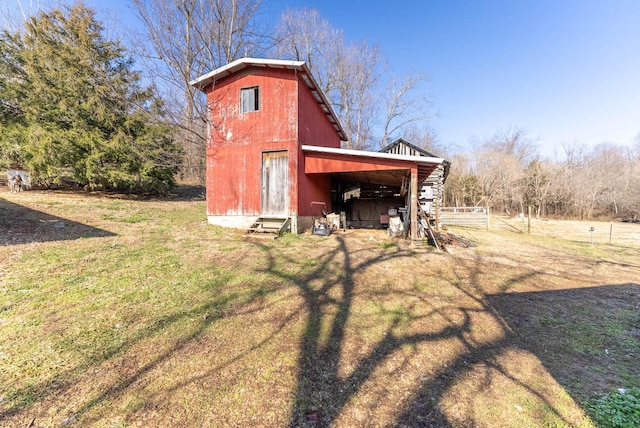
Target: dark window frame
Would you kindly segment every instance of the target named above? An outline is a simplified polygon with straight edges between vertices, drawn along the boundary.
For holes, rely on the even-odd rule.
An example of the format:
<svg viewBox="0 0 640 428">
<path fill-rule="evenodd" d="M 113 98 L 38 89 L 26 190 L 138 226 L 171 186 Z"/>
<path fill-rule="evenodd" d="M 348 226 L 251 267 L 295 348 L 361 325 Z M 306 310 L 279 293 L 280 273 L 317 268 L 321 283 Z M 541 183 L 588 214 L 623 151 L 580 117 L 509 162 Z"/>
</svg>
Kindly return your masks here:
<svg viewBox="0 0 640 428">
<path fill-rule="evenodd" d="M 240 92 L 241 92 L 240 100 L 241 104 L 241 112 L 246 113 L 255 112 L 260 110 L 260 93 L 259 86 L 254 86 L 250 87 L 241 88 Z"/>
</svg>

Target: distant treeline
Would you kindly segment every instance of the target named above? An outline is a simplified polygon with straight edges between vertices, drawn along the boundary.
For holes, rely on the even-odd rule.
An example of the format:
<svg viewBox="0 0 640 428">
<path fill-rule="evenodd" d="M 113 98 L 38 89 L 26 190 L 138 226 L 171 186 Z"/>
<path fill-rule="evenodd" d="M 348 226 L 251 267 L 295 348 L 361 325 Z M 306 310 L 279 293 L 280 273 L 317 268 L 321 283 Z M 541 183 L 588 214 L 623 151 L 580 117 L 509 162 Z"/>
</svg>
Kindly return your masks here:
<svg viewBox="0 0 640 428">
<path fill-rule="evenodd" d="M 512 215 L 522 212 L 527 213 L 529 205 L 536 216 L 555 216 L 585 218 L 601 217 L 614 218 L 637 218 L 640 214 L 640 140 L 634 149 L 606 142 L 591 148 L 578 144 L 562 146 L 561 160 L 545 160 L 538 155 L 535 143 L 525 137 L 525 132 L 512 129 L 488 139 L 471 152 L 452 156 L 451 172 L 445 185 L 445 204 L 449 206 L 488 206 L 494 211 Z"/>
</svg>

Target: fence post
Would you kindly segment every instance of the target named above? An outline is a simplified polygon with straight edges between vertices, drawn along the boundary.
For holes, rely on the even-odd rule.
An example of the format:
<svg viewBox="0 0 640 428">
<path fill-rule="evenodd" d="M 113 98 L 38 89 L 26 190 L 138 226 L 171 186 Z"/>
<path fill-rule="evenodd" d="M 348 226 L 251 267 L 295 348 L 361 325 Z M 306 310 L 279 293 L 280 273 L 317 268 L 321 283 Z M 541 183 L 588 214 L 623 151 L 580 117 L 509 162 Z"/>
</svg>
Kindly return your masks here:
<svg viewBox="0 0 640 428">
<path fill-rule="evenodd" d="M 486 208 L 486 230 L 488 231 L 490 227 L 490 209 L 488 205 Z"/>
<path fill-rule="evenodd" d="M 609 241 L 609 245 L 611 245 L 612 237 L 613 219 L 610 224 L 610 230 Z"/>
</svg>

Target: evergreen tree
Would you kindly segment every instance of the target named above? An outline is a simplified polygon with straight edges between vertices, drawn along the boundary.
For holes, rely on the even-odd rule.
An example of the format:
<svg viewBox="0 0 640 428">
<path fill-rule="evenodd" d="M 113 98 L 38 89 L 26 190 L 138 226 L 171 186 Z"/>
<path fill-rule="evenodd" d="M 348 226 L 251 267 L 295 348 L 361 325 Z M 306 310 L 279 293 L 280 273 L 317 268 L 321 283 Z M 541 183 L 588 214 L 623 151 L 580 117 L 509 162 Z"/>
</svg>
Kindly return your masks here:
<svg viewBox="0 0 640 428">
<path fill-rule="evenodd" d="M 4 164 L 21 163 L 41 185 L 49 185 L 70 179 L 90 189 L 109 189 L 125 191 L 164 192 L 173 186 L 181 155 L 179 147 L 171 138 L 171 128 L 162 121 L 161 101 L 153 94 L 153 89 L 141 86 L 141 76 L 132 69 L 133 65 L 120 43 L 104 39 L 102 25 L 96 20 L 94 11 L 80 4 L 31 17 L 22 33 L 12 34 L 5 32 L 0 39 L 0 78 L 0 119 L 3 125 L 0 134 L 0 153 Z"/>
<path fill-rule="evenodd" d="M 0 164 L 0 168 L 13 168 L 23 164 L 21 147 L 23 142 L 24 130 L 24 112 L 17 100 L 22 99 L 19 91 L 21 87 L 18 83 L 25 80 L 18 54 L 23 50 L 19 37 L 3 33 L 0 38 Z"/>
</svg>

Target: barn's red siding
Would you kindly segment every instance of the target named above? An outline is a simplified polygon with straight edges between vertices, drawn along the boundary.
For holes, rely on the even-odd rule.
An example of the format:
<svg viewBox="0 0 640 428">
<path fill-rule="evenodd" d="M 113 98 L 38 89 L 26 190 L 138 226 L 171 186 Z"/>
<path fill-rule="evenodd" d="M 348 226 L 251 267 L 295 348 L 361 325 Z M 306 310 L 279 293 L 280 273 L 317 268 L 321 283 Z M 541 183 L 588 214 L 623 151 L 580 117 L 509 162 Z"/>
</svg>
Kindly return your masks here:
<svg viewBox="0 0 640 428">
<path fill-rule="evenodd" d="M 313 95 L 308 89 L 301 79 L 298 100 L 299 123 L 298 128 L 298 137 L 300 144 L 336 148 L 340 148 L 340 141 L 333 126 L 328 120 L 324 112 Z"/>
<path fill-rule="evenodd" d="M 392 159 L 376 159 L 375 163 L 359 157 L 353 156 L 324 153 L 315 153 L 306 155 L 305 173 L 312 174 L 320 172 L 328 173 L 331 172 L 344 172 L 349 171 L 353 172 L 362 171 L 378 171 L 403 170 L 407 169 L 407 161 Z"/>
<path fill-rule="evenodd" d="M 255 72 L 250 70 L 230 76 L 215 83 L 215 87 L 206 94 L 211 107 L 213 123 L 218 125 L 211 134 L 207 150 L 207 210 L 209 215 L 260 215 L 262 151 L 287 150 L 289 154 L 289 185 L 292 195 L 297 187 L 296 172 L 298 147 L 297 140 L 297 108 L 296 95 L 298 82 L 294 73 L 286 70 L 268 69 Z M 255 112 L 241 113 L 240 104 L 240 89 L 254 86 L 259 86 L 260 109 Z M 290 199 L 289 207 L 296 207 Z"/>
<path fill-rule="evenodd" d="M 300 90 L 298 99 L 299 107 L 299 141 L 301 145 L 310 145 L 336 148 L 340 148 L 340 140 L 335 130 L 311 92 L 307 90 Z M 331 202 L 331 179 L 329 174 L 305 175 L 304 156 L 299 147 L 298 151 L 299 164 L 298 166 L 299 188 L 298 214 L 304 216 L 318 215 L 311 212 L 311 201 L 317 201 L 326 202 L 328 211 L 332 211 Z M 299 87 L 306 89 L 305 83 L 301 81 Z"/>
<path fill-rule="evenodd" d="M 215 126 L 211 133 L 207 149 L 207 214 L 212 215 L 260 215 L 262 158 L 263 151 L 287 150 L 289 154 L 289 215 L 310 216 L 310 201 L 324 201 L 330 210 L 330 176 L 319 174 L 308 176 L 304 174 L 304 156 L 299 146 L 303 144 L 340 148 L 340 138 L 298 72 L 294 70 L 267 68 L 250 68 L 223 78 L 207 88 L 207 99 Z M 241 113 L 240 89 L 253 86 L 259 86 L 260 108 L 258 112 Z"/>
</svg>

